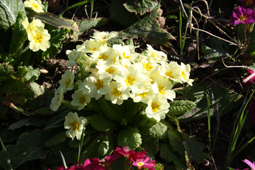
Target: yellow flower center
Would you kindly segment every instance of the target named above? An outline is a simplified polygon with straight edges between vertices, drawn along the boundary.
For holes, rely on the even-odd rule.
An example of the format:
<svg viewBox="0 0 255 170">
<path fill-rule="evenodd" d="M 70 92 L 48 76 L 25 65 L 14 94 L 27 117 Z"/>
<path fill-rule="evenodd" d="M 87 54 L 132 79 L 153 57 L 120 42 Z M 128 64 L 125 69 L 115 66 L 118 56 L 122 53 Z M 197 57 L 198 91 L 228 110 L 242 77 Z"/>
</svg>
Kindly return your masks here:
<svg viewBox="0 0 255 170">
<path fill-rule="evenodd" d="M 118 97 L 123 93 L 120 91 L 116 88 L 114 88 L 113 92 L 111 93 L 117 97 Z"/>
<path fill-rule="evenodd" d="M 104 54 L 102 56 L 98 56 L 99 59 L 107 60 L 109 56 Z"/>
<path fill-rule="evenodd" d="M 246 15 L 241 15 L 239 19 L 237 20 L 243 21 L 248 20 Z"/>
<path fill-rule="evenodd" d="M 78 123 L 75 121 L 70 124 L 72 127 L 73 132 L 74 130 L 78 130 L 79 128 L 79 123 Z"/>
<path fill-rule="evenodd" d="M 115 71 L 115 69 L 113 69 L 109 67 L 110 68 L 108 68 L 104 70 L 110 74 L 113 74 Z"/>
<path fill-rule="evenodd" d="M 141 97 L 143 98 L 146 97 L 149 93 L 150 92 L 145 92 L 137 95 Z"/>
<path fill-rule="evenodd" d="M 140 167 L 144 165 L 144 163 L 142 162 L 140 162 L 136 164 Z"/>
<path fill-rule="evenodd" d="M 143 63 L 143 69 L 147 70 L 145 71 L 150 71 L 153 67 L 148 63 Z"/>
<path fill-rule="evenodd" d="M 32 6 L 36 9 L 39 10 L 39 6 L 37 4 L 33 3 L 32 2 Z"/>
<path fill-rule="evenodd" d="M 65 85 L 65 88 L 69 88 L 68 87 L 71 83 L 71 79 L 68 79 L 65 83 L 66 87 Z"/>
<path fill-rule="evenodd" d="M 34 39 L 35 43 L 42 43 L 42 39 L 43 37 L 41 34 L 37 33 L 35 37 L 34 35 Z"/>
<path fill-rule="evenodd" d="M 185 80 L 187 77 L 184 71 L 182 71 L 182 76 Z"/>
<path fill-rule="evenodd" d="M 127 86 L 133 85 L 135 80 L 135 78 L 132 78 L 132 77 L 128 75 L 126 79 L 125 80 Z"/>
<path fill-rule="evenodd" d="M 158 112 L 158 109 L 160 109 L 160 105 L 156 102 L 152 102 L 151 104 L 151 108 L 153 112 Z"/>
<path fill-rule="evenodd" d="M 103 80 L 97 79 L 97 82 L 93 84 L 96 86 L 97 90 L 101 89 L 102 87 L 103 89 L 104 84 Z"/>
<path fill-rule="evenodd" d="M 96 51 L 97 50 L 96 46 L 95 48 L 90 48 L 90 51 Z"/>
<path fill-rule="evenodd" d="M 172 71 L 167 71 L 166 70 L 165 75 L 171 78 L 174 78 L 173 74 L 172 76 Z"/>
<path fill-rule="evenodd" d="M 159 83 L 158 87 L 159 93 L 162 95 L 166 94 L 165 90 L 164 92 L 165 88 L 165 87 L 160 85 Z"/>
<path fill-rule="evenodd" d="M 253 0 L 247 0 L 246 3 L 247 6 L 251 5 L 253 2 Z"/>
<path fill-rule="evenodd" d="M 131 56 L 127 56 L 124 51 L 122 54 L 125 59 L 129 59 L 130 57 Z"/>
<path fill-rule="evenodd" d="M 86 103 L 86 99 L 84 95 L 83 94 L 80 98 L 79 96 L 79 103 L 82 104 Z"/>
</svg>

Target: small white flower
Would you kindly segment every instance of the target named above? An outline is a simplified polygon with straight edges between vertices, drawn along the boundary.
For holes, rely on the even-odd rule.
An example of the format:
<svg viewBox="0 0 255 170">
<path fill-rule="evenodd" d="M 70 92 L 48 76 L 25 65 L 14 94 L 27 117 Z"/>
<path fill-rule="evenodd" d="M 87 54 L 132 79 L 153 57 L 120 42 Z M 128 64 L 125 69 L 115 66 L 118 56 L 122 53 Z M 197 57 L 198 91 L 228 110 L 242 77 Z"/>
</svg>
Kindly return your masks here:
<svg viewBox="0 0 255 170">
<path fill-rule="evenodd" d="M 58 92 L 55 92 L 55 96 L 52 98 L 50 106 L 51 110 L 56 111 L 57 111 L 59 107 L 62 103 L 64 99 L 64 88 L 60 88 L 56 91 Z"/>
<path fill-rule="evenodd" d="M 138 58 L 140 54 L 135 52 L 133 49 L 134 49 L 134 46 L 130 45 L 126 45 L 124 46 L 115 44 L 114 46 L 113 44 L 113 50 L 114 48 L 117 52 L 118 50 L 119 55 L 122 60 L 126 60 L 133 61 Z"/>
<path fill-rule="evenodd" d="M 28 40 L 30 41 L 29 46 L 30 49 L 34 52 L 38 51 L 39 50 L 46 51 L 50 46 L 50 41 L 49 41 L 51 37 L 51 36 L 48 32 L 48 30 L 44 29 L 39 29 L 35 31 L 31 31 L 28 35 Z"/>
<path fill-rule="evenodd" d="M 170 105 L 169 104 L 164 96 L 157 94 L 148 102 L 148 105 L 145 110 L 146 113 L 149 118 L 153 118 L 159 122 L 161 119 L 165 119 L 166 114 L 169 110 Z"/>
<path fill-rule="evenodd" d="M 82 139 L 81 138 L 82 132 L 84 128 L 85 130 L 84 126 L 87 121 L 88 120 L 84 117 L 78 117 L 78 114 L 76 112 L 72 113 L 74 112 L 69 112 L 67 116 L 65 116 L 64 128 L 66 129 L 70 129 L 66 132 L 67 137 L 72 138 L 73 141 L 76 136 L 77 141 L 78 140 Z"/>
<path fill-rule="evenodd" d="M 72 96 L 73 100 L 71 101 L 71 105 L 76 106 L 78 106 L 78 110 L 80 110 L 84 108 L 91 100 L 91 97 L 90 99 L 89 95 L 81 93 L 83 92 L 79 90 L 77 91 L 75 91 L 73 95 L 72 93 Z"/>
<path fill-rule="evenodd" d="M 67 62 L 67 66 L 69 67 L 73 67 L 78 61 L 79 59 L 85 55 L 82 51 L 72 50 L 73 51 L 67 50 L 67 52 L 66 52 L 68 56 L 69 61 Z"/>
<path fill-rule="evenodd" d="M 153 60 L 157 62 L 161 62 L 163 60 L 167 60 L 167 56 L 164 52 L 155 50 L 151 47 L 153 46 L 147 44 L 148 59 L 151 60 Z"/>
<path fill-rule="evenodd" d="M 121 86 L 119 83 L 112 81 L 114 82 L 112 82 L 109 84 L 110 88 L 111 89 L 109 93 L 106 93 L 105 98 L 105 99 L 110 100 L 112 100 L 110 101 L 114 104 L 118 104 L 119 105 L 123 103 L 123 100 L 127 100 L 129 97 L 129 91 L 128 89 L 124 91 L 122 91 L 118 90 L 118 87 Z"/>
<path fill-rule="evenodd" d="M 41 0 L 26 0 L 24 3 L 25 7 L 29 7 L 33 9 L 34 11 L 38 13 L 43 12 L 44 12 L 43 9 L 44 6 L 42 5 Z"/>
<path fill-rule="evenodd" d="M 191 69 L 189 64 L 185 65 L 186 64 L 181 63 L 181 78 L 183 82 L 187 82 L 188 84 L 192 86 L 192 82 L 195 81 L 193 79 L 189 79 L 190 73 L 190 71 Z"/>
<path fill-rule="evenodd" d="M 164 67 L 163 74 L 164 76 L 171 79 L 172 80 L 178 82 L 182 82 L 181 73 L 181 67 L 178 63 L 177 65 L 177 62 L 171 62 L 169 63 L 165 65 L 164 65 L 163 69 Z"/>
<path fill-rule="evenodd" d="M 88 93 L 91 98 L 99 99 L 102 95 L 104 95 L 109 92 L 110 92 L 110 88 L 109 84 L 112 79 L 112 78 L 108 73 L 104 72 L 104 73 L 97 75 L 99 76 L 93 77 L 95 76 L 91 76 L 87 78 L 86 79 L 85 86 L 88 90 Z"/>
<path fill-rule="evenodd" d="M 45 25 L 43 25 L 45 24 L 40 21 L 42 20 L 36 19 L 32 19 L 34 20 L 30 23 L 29 24 L 28 18 L 25 18 L 22 22 L 23 27 L 26 29 L 27 34 L 28 34 L 32 32 L 34 35 L 36 31 L 37 32 L 43 31 Z"/>
<path fill-rule="evenodd" d="M 112 38 L 117 36 L 117 32 L 111 31 L 113 32 L 107 33 L 109 32 L 95 32 L 92 37 L 93 39 L 94 37 L 95 41 L 99 42 L 106 43 L 106 41 Z"/>
<path fill-rule="evenodd" d="M 67 70 L 62 76 L 62 78 L 59 82 L 61 87 L 64 87 L 66 91 L 67 90 L 71 90 L 73 89 L 74 77 L 75 77 L 73 73 L 72 72 L 72 71 Z"/>
</svg>

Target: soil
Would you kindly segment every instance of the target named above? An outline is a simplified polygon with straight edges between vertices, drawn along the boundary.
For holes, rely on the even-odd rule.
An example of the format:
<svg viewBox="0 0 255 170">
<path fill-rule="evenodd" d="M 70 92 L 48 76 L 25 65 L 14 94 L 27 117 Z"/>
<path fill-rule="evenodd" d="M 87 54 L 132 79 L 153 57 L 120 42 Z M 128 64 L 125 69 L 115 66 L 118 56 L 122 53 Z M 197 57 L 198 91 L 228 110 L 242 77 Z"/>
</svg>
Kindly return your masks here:
<svg viewBox="0 0 255 170">
<path fill-rule="evenodd" d="M 221 116 L 219 125 L 219 129 L 217 137 L 216 136 L 217 119 L 213 117 L 212 120 L 212 143 L 215 142 L 215 148 L 212 155 L 212 159 L 206 160 L 202 163 L 194 165 L 196 169 L 215 169 L 222 170 L 226 160 L 229 141 L 234 124 L 234 120 L 235 116 L 231 115 Z M 74 49 L 77 44 L 82 42 L 72 42 L 62 50 L 62 52 L 53 58 L 47 60 L 38 67 L 48 70 L 48 74 L 41 74 L 38 83 L 44 85 L 52 91 L 55 91 L 59 85 L 58 83 L 61 78 L 61 76 L 67 68 L 66 65 L 67 57 L 65 53 L 68 49 Z M 199 62 L 201 67 L 203 60 L 198 60 L 198 56 L 196 44 L 193 37 L 188 35 L 185 46 L 186 50 L 183 56 L 180 55 L 179 38 L 179 22 L 177 18 L 176 20 L 170 19 L 166 19 L 165 25 L 163 28 L 172 34 L 177 39 L 170 41 L 174 48 L 170 49 L 166 49 L 165 47 L 155 45 L 154 48 L 165 49 L 169 57 L 177 53 L 177 56 L 183 58 L 184 62 Z M 211 3 L 210 12 L 212 19 L 219 19 L 218 26 L 225 30 L 231 37 L 235 36 L 235 33 L 227 21 L 236 3 L 239 5 L 239 0 L 207 0 L 209 6 Z M 207 119 L 202 119 L 192 122 L 182 123 L 181 126 L 185 132 L 196 137 L 197 140 L 205 144 L 206 148 L 204 149 L 208 152 L 209 145 L 208 136 L 208 128 Z M 240 86 L 240 79 L 239 70 L 234 70 L 230 75 L 231 79 L 225 75 L 222 78 L 226 84 L 232 84 L 230 91 L 231 90 L 237 93 L 241 92 L 243 90 Z M 179 16 L 178 10 L 179 2 L 178 0 L 162 0 L 163 7 L 163 16 L 172 15 Z M 112 2 L 108 0 L 96 0 L 94 6 L 94 11 L 98 13 L 98 17 L 104 17 L 109 18 L 108 5 Z M 86 18 L 83 6 L 69 10 L 65 13 L 64 17 L 68 18 L 81 19 Z M 192 78 L 199 80 L 203 80 L 210 76 L 214 81 L 217 77 L 211 76 L 212 73 L 209 67 L 206 69 L 201 70 L 197 69 L 192 75 Z M 232 162 L 231 167 L 236 168 L 241 168 L 246 167 L 241 160 L 245 158 L 248 158 L 251 153 L 246 150 L 240 153 Z M 120 31 L 126 28 L 109 21 L 106 25 L 97 29 L 100 31 Z M 204 30 L 221 37 L 226 38 L 220 31 L 208 22 L 204 27 Z M 244 138 L 244 142 L 251 138 L 249 136 L 254 136 L 254 129 L 249 130 L 240 134 L 240 139 Z M 197 6 L 203 14 L 206 14 L 206 5 L 201 1 L 193 4 L 193 6 Z M 200 44 L 208 44 L 211 37 L 207 34 L 203 33 L 200 38 Z M 59 1 L 60 6 L 70 6 L 75 3 L 80 2 L 80 0 L 73 0 L 66 4 L 67 1 Z M 84 40 L 88 39 L 91 34 L 91 30 L 80 36 L 80 39 Z M 204 20 L 203 18 L 200 23 L 200 28 L 203 28 Z M 52 11 L 58 14 L 58 8 L 53 8 Z M 189 58 L 186 57 L 191 50 L 193 52 Z M 183 0 L 183 3 L 190 3 L 190 0 Z M 138 38 L 135 43 L 139 44 L 141 42 Z M 89 14 L 90 5 L 88 3 L 87 8 Z M 248 147 L 254 148 L 254 143 Z M 195 14 L 198 20 L 201 18 Z M 200 56 L 201 54 L 201 48 L 200 50 Z M 165 8 L 166 6 L 170 8 Z"/>
</svg>

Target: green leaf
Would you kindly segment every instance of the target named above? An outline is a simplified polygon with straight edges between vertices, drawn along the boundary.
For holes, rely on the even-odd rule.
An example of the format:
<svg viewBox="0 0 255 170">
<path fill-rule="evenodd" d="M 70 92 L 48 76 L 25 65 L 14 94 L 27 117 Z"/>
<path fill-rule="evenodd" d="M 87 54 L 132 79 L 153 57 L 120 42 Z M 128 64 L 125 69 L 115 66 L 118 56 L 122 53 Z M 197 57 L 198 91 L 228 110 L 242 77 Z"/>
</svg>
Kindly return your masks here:
<svg viewBox="0 0 255 170">
<path fill-rule="evenodd" d="M 32 67 L 28 67 L 28 71 L 25 75 L 26 81 L 31 82 L 38 80 L 38 79 L 40 75 L 40 73 L 39 68 L 33 69 Z"/>
<path fill-rule="evenodd" d="M 141 145 L 144 150 L 150 154 L 151 154 L 155 155 L 159 150 L 159 144 L 158 139 L 152 138 L 148 136 L 142 134 L 142 145 Z"/>
<path fill-rule="evenodd" d="M 207 158 L 208 158 L 209 155 L 208 154 L 203 152 L 203 150 L 205 147 L 203 143 L 202 142 L 198 142 L 194 137 L 189 137 L 188 139 L 187 137 L 183 143 L 184 143 L 185 150 L 186 149 L 189 160 L 190 160 L 196 163 L 200 163 Z"/>
<path fill-rule="evenodd" d="M 52 138 L 48 140 L 45 142 L 44 143 L 45 146 L 48 147 L 58 145 L 60 143 L 65 141 L 67 137 L 65 132 L 62 132 L 56 135 Z"/>
<path fill-rule="evenodd" d="M 54 29 L 49 32 L 51 36 L 50 42 L 50 46 L 47 50 L 42 53 L 42 56 L 41 61 L 43 61 L 48 58 L 53 57 L 59 53 L 60 53 L 62 49 L 64 44 L 64 40 L 66 39 L 67 34 L 70 30 L 66 28 L 61 28 L 63 29 Z"/>
<path fill-rule="evenodd" d="M 43 118 L 39 117 L 35 118 L 37 117 L 32 117 L 30 118 L 22 119 L 16 122 L 11 124 L 8 129 L 12 130 L 17 129 L 18 129 L 23 126 L 41 126 L 47 121 Z"/>
<path fill-rule="evenodd" d="M 194 107 L 195 109 L 196 104 L 194 102 L 186 100 L 175 100 L 177 101 L 173 101 L 170 103 L 169 112 L 166 114 L 173 115 L 180 115 L 185 113 L 193 109 Z"/>
<path fill-rule="evenodd" d="M 45 125 L 45 129 L 43 130 L 54 128 L 61 126 L 65 125 L 64 124 L 65 117 L 68 113 L 72 111 L 71 109 L 68 109 L 64 111 L 50 119 Z"/>
<path fill-rule="evenodd" d="M 109 7 L 110 19 L 111 21 L 121 25 L 122 26 L 126 28 L 134 23 L 138 20 L 135 14 L 133 13 L 128 12 L 123 5 L 125 2 L 125 0 L 112 0 L 110 8 Z"/>
<path fill-rule="evenodd" d="M 150 14 L 146 16 L 132 25 L 126 29 L 119 33 L 119 37 L 126 37 L 130 39 L 131 38 L 139 37 L 143 38 L 150 43 L 159 44 L 163 45 L 168 47 L 171 46 L 168 40 L 173 39 L 175 38 L 169 33 L 163 29 L 159 27 L 160 11 L 160 9 L 156 9 L 158 10 L 155 10 Z"/>
<path fill-rule="evenodd" d="M 109 119 L 105 116 L 104 115 L 94 114 L 96 115 L 88 116 L 87 118 L 90 123 L 92 127 L 101 132 L 103 132 L 111 130 L 118 130 L 119 128 L 119 127 L 118 123 L 114 121 Z"/>
<path fill-rule="evenodd" d="M 44 22 L 57 28 L 65 28 L 65 27 L 73 30 L 77 32 L 79 32 L 79 30 L 77 28 L 73 27 L 66 21 L 62 18 L 61 18 L 58 16 L 51 13 L 45 12 L 37 13 L 30 8 L 26 8 L 28 18 L 29 17 L 39 19 Z"/>
<path fill-rule="evenodd" d="M 183 141 L 182 137 L 178 130 L 173 128 L 172 126 L 172 128 L 168 130 L 168 136 L 170 143 L 171 147 L 172 145 L 173 151 L 174 151 L 178 152 L 183 158 L 185 155 L 185 150 L 182 143 Z"/>
<path fill-rule="evenodd" d="M 68 10 L 72 9 L 73 8 L 78 7 L 82 5 L 84 5 L 90 2 L 94 2 L 96 0 L 84 0 L 81 2 L 76 3 L 71 6 L 70 6 L 64 10 L 63 11 L 61 14 L 62 15 Z"/>
<path fill-rule="evenodd" d="M 13 1 L 7 0 L 1 0 L 0 3 L 0 29 L 6 29 L 8 28 L 16 22 L 16 17 L 17 19 L 18 14 L 20 11 L 24 12 L 24 5 L 22 1 L 23 0 L 11 0 Z"/>
<path fill-rule="evenodd" d="M 119 105 L 115 105 L 110 102 L 112 101 L 108 101 L 102 97 L 97 100 L 100 107 L 103 112 L 109 119 L 119 121 L 117 122 L 121 122 L 122 120 L 121 114 L 123 114 L 120 111 L 120 107 Z"/>
<path fill-rule="evenodd" d="M 15 140 L 19 137 L 19 135 L 18 131 L 15 131 L 7 129 L 1 129 L 0 131 L 0 135 L 2 139 L 3 143 L 9 143 Z"/>
<path fill-rule="evenodd" d="M 84 149 L 82 153 L 80 158 L 80 162 L 84 162 L 87 158 L 91 158 L 90 159 L 99 157 L 98 150 L 98 148 L 101 142 L 102 141 L 100 136 L 96 137 L 87 147 L 83 147 Z"/>
<path fill-rule="evenodd" d="M 132 101 L 134 100 L 130 99 L 127 99 L 129 100 L 125 100 L 122 105 L 124 108 L 125 113 L 124 116 L 128 123 L 132 123 L 134 117 L 137 113 L 138 108 L 140 107 L 140 103 L 136 103 Z"/>
<path fill-rule="evenodd" d="M 136 128 L 128 127 L 128 128 L 120 132 L 117 140 L 118 142 L 118 146 L 127 146 L 132 150 L 133 150 L 139 147 L 142 143 L 141 135 L 140 134 L 138 129 Z"/>
<path fill-rule="evenodd" d="M 139 128 L 141 132 L 142 133 L 156 139 L 160 139 L 164 140 L 167 139 L 167 126 L 160 122 L 158 122 L 158 123 L 152 126 L 142 126 Z"/>
<path fill-rule="evenodd" d="M 138 12 L 140 15 L 144 15 L 143 14 L 152 12 L 152 10 L 153 10 L 158 6 L 158 2 L 154 0 L 127 0 L 125 4 L 124 3 L 124 7 L 130 12 L 133 12 L 137 14 Z"/>
<path fill-rule="evenodd" d="M 92 28 L 98 28 L 104 26 L 106 23 L 107 25 L 107 23 L 109 19 L 108 18 L 104 18 L 100 17 L 102 18 L 98 18 L 86 20 L 78 20 L 77 22 L 79 26 L 80 33 L 82 33 Z"/>
<path fill-rule="evenodd" d="M 34 130 L 34 131 L 30 133 L 26 132 L 21 135 L 17 141 L 17 145 L 7 145 L 6 148 L 10 158 L 12 165 L 13 169 L 15 169 L 20 165 L 28 161 L 34 160 L 37 159 L 41 159 L 45 158 L 49 150 L 46 147 L 42 146 L 42 140 L 43 142 L 46 138 L 47 140 L 47 135 L 43 134 L 43 132 L 39 130 Z M 8 165 L 6 164 L 5 160 L 1 159 L 0 158 L 0 164 L 4 169 L 8 169 Z M 0 154 L 1 158 L 6 154 L 2 151 Z"/>
<path fill-rule="evenodd" d="M 7 63 L 0 63 L 0 82 L 4 81 L 8 81 L 13 80 L 11 76 L 11 74 L 12 74 L 14 73 L 14 69 L 12 65 L 8 65 Z"/>
<path fill-rule="evenodd" d="M 160 157 L 166 161 L 168 163 L 173 162 L 171 161 L 175 160 L 178 155 L 177 154 L 173 152 L 172 147 L 171 149 L 170 145 L 166 144 L 167 143 L 160 142 L 159 149 L 160 153 Z"/>
<path fill-rule="evenodd" d="M 12 55 L 16 54 L 17 55 L 22 50 L 24 42 L 25 42 L 27 38 L 27 34 L 25 29 L 22 24 L 23 19 L 24 21 L 23 13 L 21 12 L 19 12 L 17 18 L 16 22 L 15 22 L 13 31 L 12 38 L 9 50 L 9 54 Z"/>
<path fill-rule="evenodd" d="M 98 148 L 98 152 L 100 156 L 104 157 L 111 154 L 115 148 L 113 147 L 115 147 L 114 144 L 115 136 L 106 136 L 102 141 L 99 146 Z"/>
</svg>

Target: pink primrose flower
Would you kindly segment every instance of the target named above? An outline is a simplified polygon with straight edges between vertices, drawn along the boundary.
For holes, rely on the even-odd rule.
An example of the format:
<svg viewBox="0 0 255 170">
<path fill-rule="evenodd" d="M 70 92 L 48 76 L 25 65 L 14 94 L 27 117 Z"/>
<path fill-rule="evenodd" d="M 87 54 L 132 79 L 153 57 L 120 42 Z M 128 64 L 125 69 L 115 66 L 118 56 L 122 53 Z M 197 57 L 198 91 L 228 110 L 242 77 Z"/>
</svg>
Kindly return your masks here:
<svg viewBox="0 0 255 170">
<path fill-rule="evenodd" d="M 155 170 L 154 167 L 156 167 L 155 162 L 155 160 L 150 161 L 150 158 L 147 156 L 143 156 L 145 157 L 141 157 L 134 160 L 132 158 L 133 164 L 134 166 L 138 167 L 139 170 L 143 168 L 146 168 L 150 170 Z"/>
<path fill-rule="evenodd" d="M 105 167 L 99 164 L 102 162 L 97 158 L 93 158 L 90 160 L 91 159 L 86 159 L 83 165 L 77 166 L 75 170 L 105 170 Z"/>
<path fill-rule="evenodd" d="M 255 77 L 254 73 L 253 75 L 254 71 L 250 69 L 248 69 L 248 73 L 243 79 L 243 85 L 247 86 L 252 84 L 255 83 Z"/>
<path fill-rule="evenodd" d="M 131 149 L 127 146 L 123 146 L 122 148 L 118 147 L 116 147 L 115 151 L 125 157 L 130 158 L 130 155 L 136 152 L 133 150 L 129 150 Z"/>
<path fill-rule="evenodd" d="M 255 161 L 253 161 L 253 163 L 250 161 L 246 159 L 242 161 L 247 164 L 250 168 L 251 170 L 255 170 Z M 249 168 L 248 167 L 248 169 L 249 169 Z"/>
<path fill-rule="evenodd" d="M 252 8 L 255 6 L 255 0 L 240 0 L 240 4 L 241 3 L 243 7 L 248 7 L 248 6 Z"/>
<path fill-rule="evenodd" d="M 230 24 L 233 25 L 237 25 L 241 23 L 242 24 L 250 24 L 255 22 L 255 19 L 253 14 L 253 10 L 249 8 L 244 8 L 240 6 L 237 7 L 237 8 L 233 10 L 233 14 L 229 17 L 230 21 Z"/>
</svg>

